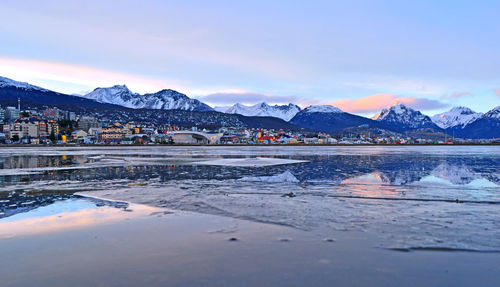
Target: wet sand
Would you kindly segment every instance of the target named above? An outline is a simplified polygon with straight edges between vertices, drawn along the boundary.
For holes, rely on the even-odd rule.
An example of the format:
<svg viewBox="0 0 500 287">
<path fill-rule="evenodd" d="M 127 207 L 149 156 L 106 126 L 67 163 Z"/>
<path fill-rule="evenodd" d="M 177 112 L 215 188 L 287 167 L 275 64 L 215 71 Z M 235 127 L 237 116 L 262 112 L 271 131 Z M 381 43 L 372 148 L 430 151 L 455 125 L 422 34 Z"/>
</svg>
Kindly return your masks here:
<svg viewBox="0 0 500 287">
<path fill-rule="evenodd" d="M 100 212 L 99 220 L 83 225 L 75 212 L 55 213 L 52 224 L 56 227 L 64 223 L 64 227 L 28 233 L 17 231 L 0 239 L 1 266 L 0 270 L 1 286 L 500 286 L 500 253 L 425 251 L 404 252 L 377 248 L 374 244 L 377 240 L 376 235 L 365 232 L 347 232 L 326 230 L 304 231 L 284 226 L 260 223 L 213 215 L 155 209 L 139 205 L 133 205 L 125 210 L 110 210 L 108 214 L 97 208 L 94 212 Z M 81 216 L 81 221 L 92 217 L 87 210 Z M 74 217 L 73 225 L 67 223 L 67 217 Z"/>
</svg>

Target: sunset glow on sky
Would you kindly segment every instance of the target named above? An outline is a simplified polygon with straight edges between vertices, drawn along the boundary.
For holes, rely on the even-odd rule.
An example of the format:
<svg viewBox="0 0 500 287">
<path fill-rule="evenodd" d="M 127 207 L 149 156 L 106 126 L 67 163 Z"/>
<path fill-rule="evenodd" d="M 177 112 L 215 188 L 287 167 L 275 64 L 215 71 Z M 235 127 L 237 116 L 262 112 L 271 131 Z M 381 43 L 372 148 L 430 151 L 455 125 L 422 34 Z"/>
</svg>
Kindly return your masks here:
<svg viewBox="0 0 500 287">
<path fill-rule="evenodd" d="M 429 114 L 434 114 L 459 105 L 467 106 L 478 112 L 485 112 L 500 104 L 500 39 L 498 35 L 500 2 L 496 1 L 152 1 L 8 1 L 2 1 L 0 12 L 0 75 L 64 93 L 86 93 L 97 87 L 125 84 L 134 92 L 154 92 L 164 88 L 174 89 L 214 106 L 230 105 L 239 102 L 250 104 L 265 101 L 271 104 L 285 104 L 291 102 L 304 106 L 311 104 L 330 104 L 352 113 L 371 115 L 383 108 L 401 102 Z"/>
</svg>

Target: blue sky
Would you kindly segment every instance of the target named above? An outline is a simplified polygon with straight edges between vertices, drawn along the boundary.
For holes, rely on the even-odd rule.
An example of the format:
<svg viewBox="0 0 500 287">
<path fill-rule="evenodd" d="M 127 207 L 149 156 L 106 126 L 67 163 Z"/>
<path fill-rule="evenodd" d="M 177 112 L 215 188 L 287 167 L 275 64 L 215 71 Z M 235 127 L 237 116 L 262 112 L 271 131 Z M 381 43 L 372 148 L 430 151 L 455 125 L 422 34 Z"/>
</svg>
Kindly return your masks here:
<svg viewBox="0 0 500 287">
<path fill-rule="evenodd" d="M 88 92 L 96 87 L 125 84 L 135 92 L 153 92 L 163 88 L 172 88 L 213 105 L 227 105 L 239 102 L 250 104 L 264 100 L 270 103 L 331 104 L 356 114 L 371 115 L 382 107 L 402 102 L 431 114 L 446 110 L 453 106 L 464 105 L 482 113 L 500 104 L 500 18 L 497 14 L 500 9 L 500 1 L 174 1 L 15 1 L 5 0 L 0 10 L 0 75 L 68 93 Z"/>
</svg>

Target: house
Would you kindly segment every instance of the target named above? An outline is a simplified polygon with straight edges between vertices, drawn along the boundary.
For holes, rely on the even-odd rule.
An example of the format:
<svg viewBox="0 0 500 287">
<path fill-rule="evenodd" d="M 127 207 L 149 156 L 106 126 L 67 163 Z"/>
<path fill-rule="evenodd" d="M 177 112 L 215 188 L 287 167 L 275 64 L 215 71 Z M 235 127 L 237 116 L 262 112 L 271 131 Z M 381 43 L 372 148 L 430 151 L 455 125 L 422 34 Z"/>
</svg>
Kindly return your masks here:
<svg viewBox="0 0 500 287">
<path fill-rule="evenodd" d="M 221 137 L 220 138 L 220 143 L 223 144 L 230 144 L 239 143 L 239 138 L 235 135 L 225 135 Z"/>
<path fill-rule="evenodd" d="M 304 143 L 305 144 L 318 144 L 319 142 L 317 137 L 306 137 L 303 139 Z"/>
<path fill-rule="evenodd" d="M 283 144 L 297 144 L 298 142 L 296 138 L 290 137 L 292 138 L 282 138 L 278 139 L 279 142 Z"/>
<path fill-rule="evenodd" d="M 259 142 L 263 142 L 268 143 L 277 141 L 275 140 L 277 139 L 273 136 L 261 136 L 257 138 L 258 143 Z"/>
<path fill-rule="evenodd" d="M 76 130 L 71 133 L 71 139 L 72 141 L 76 141 L 78 142 L 83 141 L 84 138 L 88 136 L 87 132 L 86 132 L 82 130 Z"/>
</svg>

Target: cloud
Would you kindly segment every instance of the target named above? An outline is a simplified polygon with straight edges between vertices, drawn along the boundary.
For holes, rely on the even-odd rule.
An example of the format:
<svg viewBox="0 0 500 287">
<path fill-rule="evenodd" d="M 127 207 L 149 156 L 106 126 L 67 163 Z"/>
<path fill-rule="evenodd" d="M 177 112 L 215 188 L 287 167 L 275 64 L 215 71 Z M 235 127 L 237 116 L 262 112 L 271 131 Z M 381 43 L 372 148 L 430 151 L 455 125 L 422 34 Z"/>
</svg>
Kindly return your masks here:
<svg viewBox="0 0 500 287">
<path fill-rule="evenodd" d="M 473 94 L 470 92 L 456 92 L 456 91 L 450 94 L 446 94 L 441 97 L 443 98 L 460 98 L 466 96 L 470 96 Z"/>
<path fill-rule="evenodd" d="M 55 62 L 43 61 L 28 59 L 20 59 L 0 57 L 0 75 L 6 76 L 15 80 L 24 81 L 50 89 L 61 92 L 68 93 L 77 93 L 83 90 L 93 89 L 97 87 L 104 87 L 119 84 L 125 84 L 132 90 L 136 92 L 155 92 L 161 89 L 168 88 L 174 89 L 186 92 L 184 88 L 177 83 L 146 77 L 139 75 L 129 74 L 112 71 L 86 66 Z"/>
<path fill-rule="evenodd" d="M 495 95 L 498 97 L 500 97 L 500 89 L 498 89 L 494 91 Z"/>
<path fill-rule="evenodd" d="M 341 99 L 327 104 L 337 107 L 347 112 L 354 113 L 366 113 L 377 112 L 384 108 L 387 108 L 398 103 L 402 103 L 412 108 L 419 110 L 429 110 L 447 107 L 448 105 L 437 100 L 425 99 L 426 98 L 405 97 L 401 97 L 394 94 L 377 94 L 357 99 Z"/>
<path fill-rule="evenodd" d="M 265 102 L 271 104 L 287 104 L 295 101 L 298 99 L 294 96 L 280 96 L 268 94 L 264 94 L 248 92 L 218 92 L 220 93 L 215 93 L 204 96 L 198 97 L 198 99 L 204 102 L 212 104 L 221 105 L 230 105 L 236 103 L 250 104 L 254 104 L 260 102 Z"/>
</svg>

